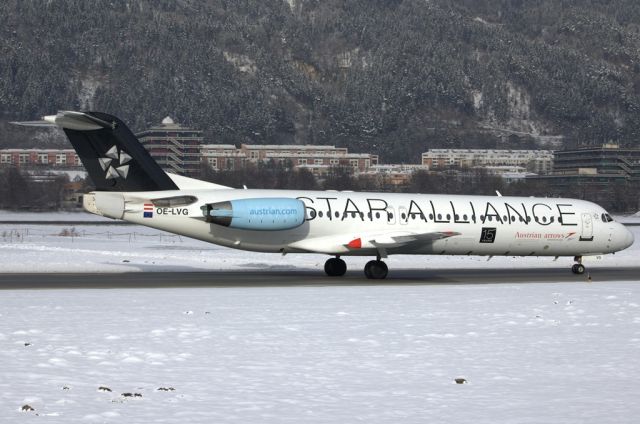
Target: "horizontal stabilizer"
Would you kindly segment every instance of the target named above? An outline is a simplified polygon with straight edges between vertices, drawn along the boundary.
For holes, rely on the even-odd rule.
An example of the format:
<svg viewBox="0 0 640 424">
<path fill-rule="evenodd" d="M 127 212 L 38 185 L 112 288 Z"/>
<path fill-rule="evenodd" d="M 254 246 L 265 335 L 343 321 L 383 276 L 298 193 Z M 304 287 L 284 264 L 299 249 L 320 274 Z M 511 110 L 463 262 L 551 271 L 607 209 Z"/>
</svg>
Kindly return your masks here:
<svg viewBox="0 0 640 424">
<path fill-rule="evenodd" d="M 50 128 L 57 127 L 55 124 L 47 121 L 41 120 L 37 120 L 39 121 L 30 121 L 14 122 L 10 122 L 10 124 L 19 126 L 30 127 Z"/>
</svg>

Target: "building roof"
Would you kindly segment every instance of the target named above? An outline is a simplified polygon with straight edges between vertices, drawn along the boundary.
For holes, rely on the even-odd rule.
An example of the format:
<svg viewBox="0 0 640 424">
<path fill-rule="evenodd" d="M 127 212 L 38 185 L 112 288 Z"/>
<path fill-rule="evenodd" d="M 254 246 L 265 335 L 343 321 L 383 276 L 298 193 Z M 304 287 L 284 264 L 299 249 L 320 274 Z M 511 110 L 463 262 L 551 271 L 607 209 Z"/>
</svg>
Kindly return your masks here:
<svg viewBox="0 0 640 424">
<path fill-rule="evenodd" d="M 326 145 L 256 145 L 242 144 L 241 148 L 249 149 L 272 150 L 346 150 L 346 148 L 342 148 L 334 146 Z"/>
</svg>

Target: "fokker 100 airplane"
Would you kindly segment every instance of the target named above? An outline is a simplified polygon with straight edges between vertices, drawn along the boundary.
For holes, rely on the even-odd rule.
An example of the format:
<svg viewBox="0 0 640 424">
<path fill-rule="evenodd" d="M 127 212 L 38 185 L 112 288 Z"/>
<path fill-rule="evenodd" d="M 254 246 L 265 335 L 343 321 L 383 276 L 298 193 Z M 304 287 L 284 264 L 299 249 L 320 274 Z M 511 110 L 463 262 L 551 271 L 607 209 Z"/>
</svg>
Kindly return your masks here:
<svg viewBox="0 0 640 424">
<path fill-rule="evenodd" d="M 574 256 L 573 272 L 580 275 L 586 271 L 581 259 L 585 256 L 612 253 L 629 247 L 635 241 L 632 233 L 618 223 L 599 205 L 577 199 L 462 195 L 449 195 L 236 189 L 164 172 L 121 120 L 105 113 L 63 111 L 42 120 L 17 124 L 36 126 L 56 126 L 63 129 L 94 183 L 96 190 L 83 196 L 83 206 L 88 212 L 155 228 L 228 247 L 250 251 L 288 253 L 316 253 L 329 255 L 324 268 L 328 276 L 343 276 L 347 268 L 343 256 L 370 256 L 376 258 L 365 265 L 364 272 L 369 279 L 385 279 L 389 269 L 383 260 L 392 254 L 449 255 Z"/>
</svg>

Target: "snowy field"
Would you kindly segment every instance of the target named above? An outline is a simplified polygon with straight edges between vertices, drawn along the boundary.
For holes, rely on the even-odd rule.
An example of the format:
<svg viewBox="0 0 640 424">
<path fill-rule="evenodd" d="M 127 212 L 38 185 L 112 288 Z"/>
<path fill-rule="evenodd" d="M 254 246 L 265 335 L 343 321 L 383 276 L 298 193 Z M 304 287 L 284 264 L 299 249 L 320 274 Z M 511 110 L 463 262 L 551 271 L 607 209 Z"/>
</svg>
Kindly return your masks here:
<svg viewBox="0 0 640 424">
<path fill-rule="evenodd" d="M 0 290 L 0 423 L 391 423 L 636 423 L 640 414 L 640 360 L 640 276 L 636 282 L 614 282 L 398 285 L 118 289 Z M 92 223 L 74 226 L 65 224 L 37 225 L 32 221 L 82 221 L 77 215 L 44 214 L 19 224 L 0 224 L 0 272 L 111 272 L 172 271 L 288 269 L 322 270 L 325 256 L 260 254 L 231 250 L 142 227 Z M 400 256 L 389 258 L 390 276 L 399 268 L 570 267 L 571 259 L 531 258 L 425 257 Z M 605 257 L 587 266 L 638 266 L 640 227 L 631 227 L 637 243 L 625 251 Z M 367 258 L 346 258 L 350 269 L 360 271 Z M 0 222 L 21 219 L 0 213 Z M 20 411 L 27 404 L 35 410 Z"/>
<path fill-rule="evenodd" d="M 104 225 L 119 222 L 85 213 L 24 214 L 5 212 L 0 212 L 0 221 L 25 220 L 19 223 L 0 224 L 0 272 L 9 273 L 34 272 L 104 272 L 242 270 L 246 269 L 299 270 L 313 270 L 322 273 L 326 255 L 295 254 L 285 255 L 247 252 L 222 247 L 145 227 L 129 225 Z M 560 258 L 556 261 L 551 257 L 494 257 L 487 263 L 487 257 L 469 256 L 421 256 L 400 255 L 391 257 L 387 261 L 392 279 L 394 269 L 433 268 L 437 269 L 533 267 L 569 268 L 573 263 L 572 258 Z M 629 227 L 634 233 L 636 242 L 631 248 L 615 254 L 585 259 L 585 264 L 590 267 L 636 266 L 640 248 L 640 226 Z M 369 257 L 357 258 L 346 257 L 349 270 L 362 270 Z M 87 225 L 64 225 L 63 221 L 79 221 L 88 219 Z M 627 217 L 619 220 L 640 223 L 640 217 Z M 32 221 L 55 221 L 59 223 L 47 225 L 37 225 Z"/>
<path fill-rule="evenodd" d="M 222 288 L 3 291 L 0 306 L 0 423 L 35 422 L 172 423 L 636 423 L 640 412 L 638 377 L 640 373 L 640 286 L 634 282 L 474 285 Z M 468 384 L 455 384 L 455 378 L 464 378 Z M 19 411 L 27 403 L 34 411 Z"/>
</svg>

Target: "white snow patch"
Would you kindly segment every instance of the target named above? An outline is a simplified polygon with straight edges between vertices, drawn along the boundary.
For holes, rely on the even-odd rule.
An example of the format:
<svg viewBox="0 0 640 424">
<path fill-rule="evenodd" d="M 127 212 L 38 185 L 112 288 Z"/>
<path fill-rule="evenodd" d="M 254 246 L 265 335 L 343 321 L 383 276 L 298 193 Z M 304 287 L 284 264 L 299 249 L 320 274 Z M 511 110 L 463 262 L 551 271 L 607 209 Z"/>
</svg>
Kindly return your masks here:
<svg viewBox="0 0 640 424">
<path fill-rule="evenodd" d="M 112 352 L 129 350 L 144 359 L 184 358 L 161 369 L 120 367 L 100 369 L 84 357 L 72 357 L 64 378 L 72 378 L 74 403 L 60 402 L 59 385 L 42 383 L 63 377 L 56 369 L 36 380 L 12 379 L 0 382 L 4 405 L 18 405 L 13 392 L 32 392 L 43 400 L 42 414 L 59 413 L 60 421 L 135 422 L 209 422 L 214 415 L 222 422 L 301 422 L 350 422 L 354 416 L 370 422 L 510 422 L 513 415 L 524 422 L 614 422 L 640 412 L 632 380 L 640 368 L 634 359 L 640 328 L 630 317 L 611 315 L 626 310 L 623 302 L 640 304 L 640 291 L 634 283 L 572 284 L 547 283 L 541 285 L 336 287 L 119 290 L 66 290 L 34 292 L 26 298 L 21 291 L 6 291 L 0 302 L 8 318 L 0 322 L 2 334 L 11 334 L 27 320 L 43 330 L 44 342 L 59 347 L 47 337 L 79 338 L 86 352 L 108 353 L 104 346 L 104 328 L 121 328 L 122 339 L 108 345 Z M 22 372 L 30 368 L 31 358 L 2 350 L 0 358 L 3 372 Z M 187 353 L 174 342 L 180 328 L 189 328 L 192 339 L 208 333 L 216 337 L 191 346 Z M 614 331 L 588 325 L 587 317 L 576 316 L 567 324 L 568 312 L 563 309 L 569 301 L 580 305 L 596 324 L 612 324 Z M 128 407 L 111 402 L 124 391 L 144 393 L 144 401 Z M 557 319 L 558 325 L 525 327 L 523 323 L 541 313 Z M 23 313 L 28 305 L 69 304 L 67 310 L 47 309 L 27 316 Z M 187 323 L 175 322 L 185 309 L 195 311 Z M 99 384 L 113 388 L 114 394 L 95 394 Z M 10 421 L 15 411 L 0 410 L 0 420 Z M 621 306 L 614 307 L 601 300 L 614 295 Z M 455 378 L 464 378 L 470 383 L 462 387 L 453 383 Z M 176 393 L 158 392 L 158 387 L 176 387 Z M 154 338 L 157 333 L 171 338 L 167 341 Z M 216 318 L 204 315 L 203 311 L 213 311 Z M 349 315 L 341 314 L 349 304 Z M 55 412 L 46 406 L 55 403 Z"/>
<path fill-rule="evenodd" d="M 256 73 L 257 69 L 255 62 L 245 55 L 224 51 L 223 55 L 226 61 L 230 63 L 237 69 L 241 72 L 246 73 L 253 75 Z"/>
</svg>

